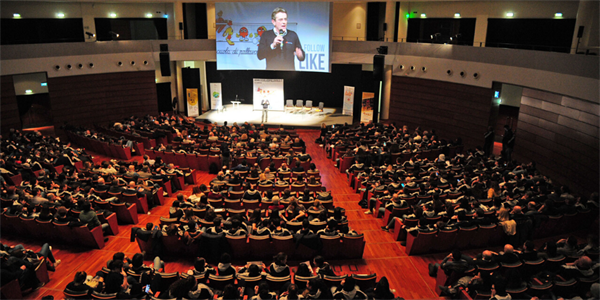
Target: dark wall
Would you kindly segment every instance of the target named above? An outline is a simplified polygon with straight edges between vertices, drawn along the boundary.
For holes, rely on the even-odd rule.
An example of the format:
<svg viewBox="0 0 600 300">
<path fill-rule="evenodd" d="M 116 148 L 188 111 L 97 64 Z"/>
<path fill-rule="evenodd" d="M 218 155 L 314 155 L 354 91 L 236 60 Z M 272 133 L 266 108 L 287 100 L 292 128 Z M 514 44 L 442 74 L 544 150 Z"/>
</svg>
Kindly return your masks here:
<svg viewBox="0 0 600 300">
<path fill-rule="evenodd" d="M 70 124 L 90 125 L 96 123 L 106 124 L 111 121 L 117 120 L 134 115 L 142 116 L 146 114 L 156 115 L 158 111 L 155 78 L 155 71 L 143 71 L 139 72 L 128 72 L 66 77 L 48 78 L 48 85 L 53 113 L 54 124 L 57 129 L 66 122 Z"/>
<path fill-rule="evenodd" d="M 587 197 L 592 191 L 598 191 L 599 175 L 599 104 L 547 92 L 524 88 L 521 101 L 517 133 L 515 143 L 514 157 L 521 161 L 535 161 L 541 173 L 550 177 L 556 182 L 570 186 L 572 190 L 586 193 L 582 196 Z"/>
<path fill-rule="evenodd" d="M 409 42 L 442 43 L 464 45 L 472 46 L 474 38 L 476 18 L 427 18 L 425 19 L 415 18 L 408 19 L 407 40 Z M 439 33 L 439 36 L 434 36 Z"/>
<path fill-rule="evenodd" d="M 40 19 L 34 18 L 12 19 L 2 19 L 1 20 L 1 45 L 25 44 L 52 43 L 84 42 L 84 33 L 83 20 L 80 18 L 66 18 L 62 19 L 56 18 Z"/>
<path fill-rule="evenodd" d="M 216 71 L 216 62 L 206 62 L 207 74 L 207 83 L 222 82 L 223 102 L 228 105 L 235 98 L 237 94 L 239 98 L 245 99 L 244 104 L 251 104 L 253 92 L 253 78 L 278 79 L 284 79 L 284 99 L 294 99 L 313 100 L 313 106 L 318 106 L 318 102 L 324 102 L 325 107 L 343 107 L 343 89 L 344 85 L 356 87 L 355 92 L 355 104 L 360 101 L 360 96 L 362 93 L 361 75 L 362 65 L 349 65 L 333 64 L 331 68 L 331 73 L 297 72 L 289 71 Z"/>
<path fill-rule="evenodd" d="M 368 41 L 383 41 L 385 33 L 384 28 L 385 17 L 386 9 L 386 2 L 367 2 L 367 13 L 366 32 Z"/>
<path fill-rule="evenodd" d="M 167 22 L 167 18 L 120 18 L 116 19 L 110 18 L 95 18 L 96 36 L 98 41 L 125 40 L 164 40 L 168 39 Z M 113 38 L 111 31 L 119 34 L 119 37 Z"/>
<path fill-rule="evenodd" d="M 21 122 L 19 117 L 19 113 L 14 87 L 13 76 L 9 75 L 7 76 L 1 76 L 0 79 L 1 88 L 0 93 L 0 111 L 1 125 L 0 125 L 2 134 L 7 134 L 10 128 L 21 129 Z"/>
<path fill-rule="evenodd" d="M 419 126 L 424 130 L 435 130 L 439 138 L 449 140 L 461 137 L 467 150 L 483 144 L 483 135 L 487 129 L 492 102 L 493 93 L 492 89 L 438 81 L 413 78 L 401 76 L 393 76 L 390 99 L 389 121 L 395 121 L 397 126 L 408 125 L 410 130 Z"/>
<path fill-rule="evenodd" d="M 206 3 L 183 3 L 184 29 L 184 39 L 208 39 L 207 16 L 207 7 Z"/>
<path fill-rule="evenodd" d="M 494 47 L 526 49 L 569 53 L 572 41 L 576 19 L 496 19 L 490 18 L 488 21 L 486 37 L 486 47 Z"/>
</svg>

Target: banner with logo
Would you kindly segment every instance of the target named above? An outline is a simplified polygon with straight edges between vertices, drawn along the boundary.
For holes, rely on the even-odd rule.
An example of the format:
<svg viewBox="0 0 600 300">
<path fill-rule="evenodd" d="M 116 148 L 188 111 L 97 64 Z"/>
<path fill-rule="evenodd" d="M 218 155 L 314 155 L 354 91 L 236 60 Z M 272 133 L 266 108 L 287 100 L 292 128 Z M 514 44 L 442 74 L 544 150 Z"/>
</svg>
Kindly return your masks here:
<svg viewBox="0 0 600 300">
<path fill-rule="evenodd" d="M 190 117 L 194 117 L 199 115 L 198 89 L 196 88 L 187 88 L 186 91 L 187 116 Z"/>
<path fill-rule="evenodd" d="M 368 123 L 368 122 L 373 120 L 373 107 L 375 94 L 370 92 L 363 92 L 362 96 L 361 117 L 361 123 Z"/>
<path fill-rule="evenodd" d="M 221 83 L 210 83 L 210 93 L 211 105 L 211 109 L 216 110 L 221 110 L 223 105 L 222 96 L 222 88 Z"/>
<path fill-rule="evenodd" d="M 253 110 L 263 110 L 262 104 L 261 104 L 263 100 L 268 100 L 270 105 L 268 110 L 275 110 L 284 111 L 284 79 L 263 79 L 253 78 Z"/>
<path fill-rule="evenodd" d="M 344 94 L 343 107 L 342 114 L 344 115 L 348 115 L 352 116 L 353 114 L 353 107 L 354 97 L 355 87 L 349 86 L 344 86 Z"/>
</svg>

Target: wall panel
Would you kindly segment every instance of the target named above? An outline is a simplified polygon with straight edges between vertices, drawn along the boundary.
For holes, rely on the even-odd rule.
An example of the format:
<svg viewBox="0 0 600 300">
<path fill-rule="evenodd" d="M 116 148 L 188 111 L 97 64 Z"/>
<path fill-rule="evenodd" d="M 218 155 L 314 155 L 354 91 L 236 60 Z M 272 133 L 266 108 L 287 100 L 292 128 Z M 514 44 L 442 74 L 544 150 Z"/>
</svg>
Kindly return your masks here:
<svg viewBox="0 0 600 300">
<path fill-rule="evenodd" d="M 583 193 L 584 198 L 591 192 L 598 191 L 599 173 L 599 143 L 598 134 L 599 130 L 598 105 L 584 100 L 567 97 L 552 93 L 532 89 L 524 88 L 518 123 L 519 131 L 516 138 L 514 156 L 518 161 L 535 161 L 540 171 L 551 178 L 557 183 L 570 186 L 572 190 Z"/>
<path fill-rule="evenodd" d="M 0 78 L 1 88 L 0 86 L 1 116 L 0 114 L 1 122 L 1 128 L 2 134 L 6 134 L 10 128 L 21 129 L 21 122 L 20 120 L 13 80 L 13 76 L 1 76 Z"/>
<path fill-rule="evenodd" d="M 390 121 L 395 121 L 398 126 L 407 125 L 412 129 L 419 126 L 424 130 L 435 129 L 439 138 L 450 140 L 461 137 L 466 148 L 473 148 L 479 145 L 483 145 L 483 135 L 487 129 L 490 113 L 493 93 L 491 89 L 445 82 L 398 76 L 393 75 L 390 100 Z"/>
<path fill-rule="evenodd" d="M 66 123 L 77 125 L 91 125 L 95 123 L 102 124 L 128 117 L 132 115 L 142 116 L 148 114 L 156 115 L 158 111 L 154 71 L 142 71 L 140 72 L 106 73 L 104 74 L 48 78 L 48 84 L 55 125 L 57 128 Z"/>
</svg>

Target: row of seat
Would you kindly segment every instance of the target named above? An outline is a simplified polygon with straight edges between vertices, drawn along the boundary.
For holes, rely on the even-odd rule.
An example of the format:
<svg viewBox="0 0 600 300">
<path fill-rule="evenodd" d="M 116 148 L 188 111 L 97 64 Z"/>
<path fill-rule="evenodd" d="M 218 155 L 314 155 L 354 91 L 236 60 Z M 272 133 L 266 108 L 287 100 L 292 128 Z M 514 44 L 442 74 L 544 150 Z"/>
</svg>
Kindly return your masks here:
<svg viewBox="0 0 600 300">
<path fill-rule="evenodd" d="M 176 218 L 169 218 L 161 217 L 160 222 L 161 228 L 165 225 L 169 226 L 171 224 L 187 225 L 186 221 L 179 220 Z M 314 232 L 316 232 L 327 227 L 327 221 L 322 221 L 314 220 L 309 224 L 309 228 Z M 295 222 L 289 221 L 286 223 L 286 227 L 290 232 L 294 233 L 302 228 L 302 222 Z M 214 226 L 213 221 L 207 221 L 199 217 L 200 219 L 198 225 L 202 227 L 207 228 Z M 229 216 L 238 215 L 245 215 L 245 210 L 232 210 L 228 209 L 227 212 Z M 348 224 L 347 221 L 338 224 L 338 226 L 343 226 Z M 197 217 L 196 212 L 197 210 L 195 210 L 195 214 Z"/>
<path fill-rule="evenodd" d="M 104 155 L 117 158 L 124 160 L 130 160 L 132 155 L 131 148 L 123 148 L 122 146 L 105 142 L 79 135 L 73 132 L 67 131 L 66 133 L 70 141 L 85 148 Z M 139 155 L 140 149 L 144 150 L 143 143 L 134 143 L 134 147 Z"/>
<path fill-rule="evenodd" d="M 103 231 L 100 225 L 90 230 L 87 225 L 71 227 L 67 224 L 62 224 L 51 221 L 42 221 L 32 218 L 25 218 L 17 216 L 8 215 L 4 212 L 1 216 L 2 223 L 1 227 L 3 234 L 14 234 L 23 237 L 34 237 L 49 242 L 61 242 L 65 244 L 76 245 L 81 245 L 85 247 L 100 249 L 104 247 Z M 102 223 L 109 223 L 108 233 L 116 236 L 119 232 L 117 221 L 117 215 L 114 213 L 105 218 L 101 213 L 98 216 Z"/>
<path fill-rule="evenodd" d="M 495 224 L 484 226 L 478 226 L 448 230 L 442 230 L 431 232 L 420 232 L 415 236 L 411 234 L 407 234 L 401 227 L 403 223 L 397 218 L 394 229 L 394 236 L 395 240 L 402 240 L 406 237 L 406 252 L 410 255 L 440 252 L 447 252 L 457 248 L 462 249 L 483 248 L 481 247 L 503 245 L 511 241 L 514 236 L 507 236 L 501 226 Z M 593 212 L 589 210 L 582 210 L 575 214 L 560 216 L 551 216 L 546 220 L 541 220 L 537 227 L 533 229 L 531 238 L 535 239 L 558 235 L 589 227 L 598 216 L 598 211 Z"/>
<path fill-rule="evenodd" d="M 535 276 L 539 271 L 546 270 L 554 274 L 561 265 L 565 263 L 564 256 L 561 255 L 562 259 L 528 261 L 509 264 L 502 264 L 488 268 L 474 268 L 464 273 L 460 274 L 451 273 L 449 277 L 444 271 L 438 271 L 436 279 L 436 292 L 440 293 L 439 286 L 446 286 L 454 284 L 459 277 L 466 275 L 476 275 L 476 272 L 481 271 L 505 274 L 511 269 L 516 268 L 524 275 L 524 280 L 519 287 L 509 287 L 505 290 L 510 294 L 513 299 L 523 299 L 531 297 L 539 297 L 546 296 L 551 292 L 557 297 L 572 298 L 577 296 L 581 297 L 585 297 L 592 284 L 598 282 L 600 278 L 598 274 L 588 277 L 583 277 L 566 279 L 559 275 L 557 275 L 552 278 L 542 279 Z M 472 296 L 464 290 L 460 290 L 458 299 L 469 300 L 475 299 L 480 300 L 486 300 L 491 298 L 491 290 L 476 290 Z"/>
<path fill-rule="evenodd" d="M 220 154 L 195 154 L 160 151 L 149 149 L 145 149 L 146 153 L 151 159 L 155 159 L 158 155 L 166 163 L 172 163 L 182 168 L 187 168 L 209 172 L 209 167 L 212 163 L 216 164 L 219 170 L 222 168 L 222 159 Z M 272 161 L 275 165 L 275 169 L 278 169 L 285 160 L 285 158 L 266 158 L 261 160 L 260 165 L 262 171 L 269 166 Z M 257 161 L 257 157 L 248 157 L 244 158 L 240 157 L 233 158 L 233 165 L 235 166 L 241 163 L 245 159 L 248 166 L 252 166 Z M 305 170 L 309 170 L 310 162 L 302 162 L 301 165 Z"/>
<path fill-rule="evenodd" d="M 144 155 L 143 150 L 149 148 L 156 147 L 156 140 L 151 137 L 151 133 L 147 133 L 146 132 L 146 136 L 141 136 L 145 134 L 145 133 L 141 132 L 139 136 L 134 135 L 130 133 L 117 131 L 103 126 L 96 125 L 95 128 L 97 131 L 106 135 L 112 136 L 117 138 L 122 136 L 129 140 L 140 143 L 143 143 L 143 149 L 139 149 L 142 151 L 139 155 Z"/>
<path fill-rule="evenodd" d="M 310 260 L 319 254 L 329 259 L 361 259 L 364 252 L 365 242 L 363 234 L 353 236 L 349 235 L 339 236 L 311 236 L 310 247 L 301 241 L 296 241 L 293 236 L 258 236 L 254 235 L 244 236 L 225 236 L 226 245 L 221 244 L 221 237 L 205 234 L 207 238 L 206 245 L 195 243 L 188 245 L 178 236 L 163 236 L 160 240 L 165 255 L 178 256 L 182 255 L 193 257 L 197 256 L 200 250 L 217 251 L 219 256 L 225 249 L 235 259 L 250 259 L 269 260 L 276 254 L 280 252 L 286 253 L 290 259 L 296 259 L 301 261 Z M 152 253 L 156 242 L 152 237 L 146 242 L 137 237 L 135 237 L 141 252 Z"/>
<path fill-rule="evenodd" d="M 263 282 L 267 283 L 271 291 L 278 293 L 287 283 L 295 283 L 300 291 L 304 290 L 310 280 L 319 278 L 317 275 L 306 277 L 295 275 L 290 275 L 283 277 L 276 277 L 269 275 L 261 275 L 254 277 L 240 276 L 236 279 L 235 275 L 220 276 L 212 274 L 190 275 L 186 273 L 170 272 L 171 273 L 157 272 L 154 276 L 160 276 L 161 280 L 159 286 L 151 286 L 151 290 L 157 290 L 162 291 L 168 289 L 169 286 L 179 279 L 184 279 L 190 276 L 195 276 L 197 282 L 205 284 L 215 291 L 223 291 L 226 285 L 237 285 L 240 289 L 241 294 L 246 295 L 252 295 L 256 286 Z M 354 278 L 359 289 L 364 291 L 375 287 L 377 278 L 377 274 L 354 274 L 338 276 L 323 276 L 324 285 L 328 288 L 339 287 L 346 278 L 350 277 Z M 90 299 L 86 292 L 77 292 L 66 289 L 63 293 L 67 299 Z M 118 294 L 105 294 L 94 292 L 91 296 L 92 299 L 116 299 Z M 127 272 L 127 274 L 136 278 L 141 275 L 131 272 Z M 107 274 L 109 269 L 104 268 L 101 270 Z M 153 296 L 148 299 L 160 299 Z"/>
<path fill-rule="evenodd" d="M 0 299 L 23 299 L 21 285 L 18 279 L 15 279 L 0 287 Z M 48 271 L 46 258 L 42 258 L 38 263 L 34 271 L 36 276 L 40 283 L 47 284 L 50 280 Z"/>
</svg>

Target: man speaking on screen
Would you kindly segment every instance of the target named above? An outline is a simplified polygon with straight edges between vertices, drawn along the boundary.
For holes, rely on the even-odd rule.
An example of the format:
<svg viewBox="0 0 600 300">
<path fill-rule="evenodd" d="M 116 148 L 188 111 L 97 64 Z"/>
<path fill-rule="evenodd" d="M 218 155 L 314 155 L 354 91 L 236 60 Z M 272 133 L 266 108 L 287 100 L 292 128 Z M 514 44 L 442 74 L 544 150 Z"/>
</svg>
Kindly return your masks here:
<svg viewBox="0 0 600 300">
<path fill-rule="evenodd" d="M 274 29 L 266 31 L 262 34 L 258 48 L 257 58 L 260 60 L 266 59 L 266 70 L 294 70 L 294 55 L 300 61 L 304 61 L 305 55 L 298 37 L 295 32 L 287 29 L 288 17 L 287 11 L 284 8 L 278 7 L 273 10 L 271 16 Z"/>
</svg>

